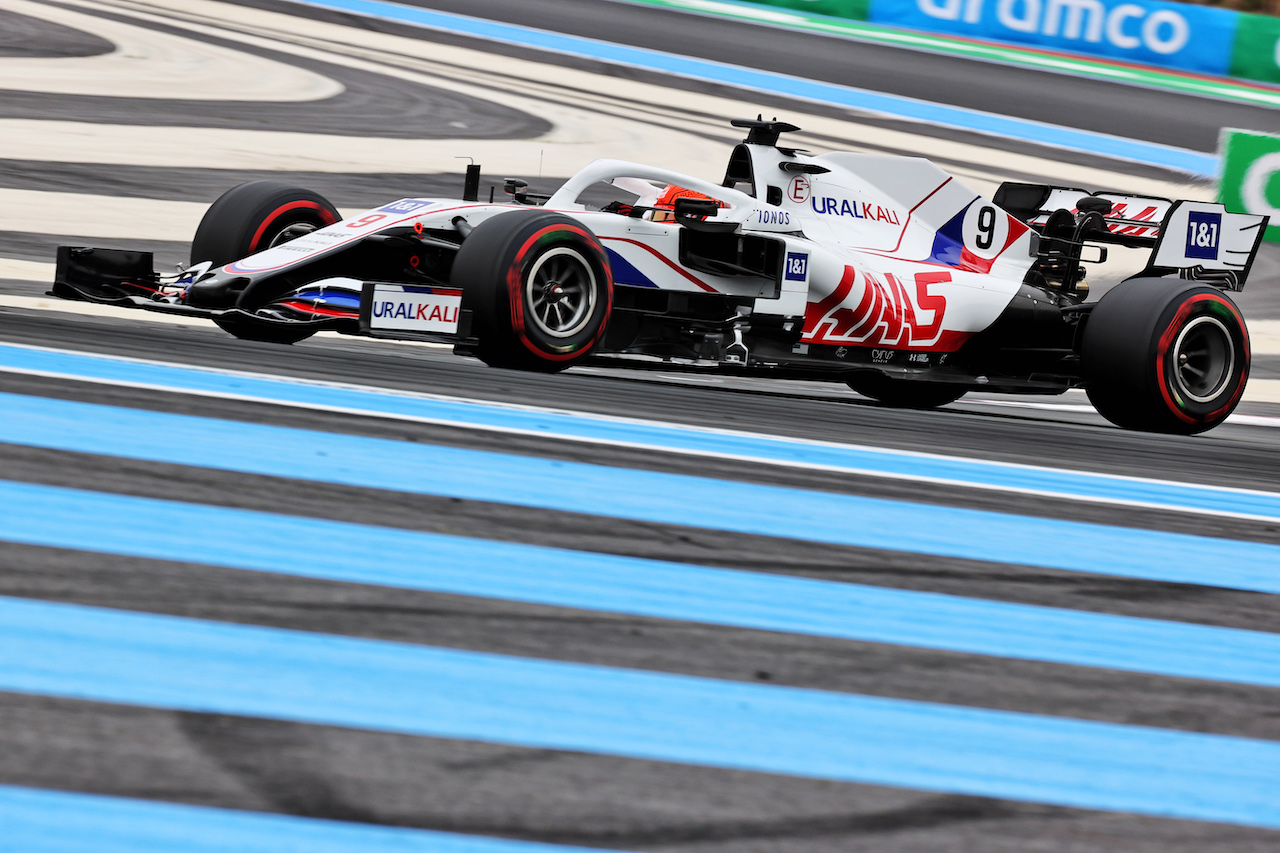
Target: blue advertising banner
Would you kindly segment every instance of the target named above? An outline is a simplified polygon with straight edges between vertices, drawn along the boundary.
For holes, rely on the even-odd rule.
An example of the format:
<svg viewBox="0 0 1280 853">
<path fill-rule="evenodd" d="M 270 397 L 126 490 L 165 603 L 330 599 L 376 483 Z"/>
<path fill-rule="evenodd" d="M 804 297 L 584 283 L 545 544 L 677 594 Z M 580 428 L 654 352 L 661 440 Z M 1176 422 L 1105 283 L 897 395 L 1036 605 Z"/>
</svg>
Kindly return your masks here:
<svg viewBox="0 0 1280 853">
<path fill-rule="evenodd" d="M 1238 14 L 1227 10 L 1155 0 L 872 0 L 869 19 L 874 23 L 975 38 L 1039 46 L 1047 49 L 1090 54 L 1139 63 L 1224 75 L 1230 71 Z"/>
</svg>

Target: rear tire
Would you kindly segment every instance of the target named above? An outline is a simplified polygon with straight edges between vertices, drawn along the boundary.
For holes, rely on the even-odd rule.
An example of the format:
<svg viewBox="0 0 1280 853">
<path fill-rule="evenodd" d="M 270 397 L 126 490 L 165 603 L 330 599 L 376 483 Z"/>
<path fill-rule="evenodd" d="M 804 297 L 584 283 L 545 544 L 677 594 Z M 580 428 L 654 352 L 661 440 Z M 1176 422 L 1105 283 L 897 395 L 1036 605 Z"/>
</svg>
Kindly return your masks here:
<svg viewBox="0 0 1280 853">
<path fill-rule="evenodd" d="M 969 388 L 962 385 L 911 380 L 897 379 L 878 373 L 863 372 L 854 374 L 845 381 L 851 389 L 886 406 L 897 408 L 932 409 L 955 401 L 968 392 Z"/>
<path fill-rule="evenodd" d="M 481 222 L 465 240 L 452 265 L 451 283 L 463 291 L 463 308 L 472 311 L 472 329 L 478 341 L 475 355 L 491 366 L 547 372 L 561 371 L 586 357 L 602 338 L 612 309 L 613 286 L 608 258 L 597 238 L 578 221 L 557 213 L 512 211 Z"/>
<path fill-rule="evenodd" d="M 210 260 L 216 268 L 283 242 L 281 233 L 292 226 L 310 226 L 313 230 L 338 222 L 341 217 L 335 207 L 324 197 L 314 192 L 277 181 L 254 181 L 237 186 L 226 192 L 211 205 L 198 227 L 192 243 L 191 256 L 192 264 Z"/>
<path fill-rule="evenodd" d="M 1240 401 L 1250 370 L 1250 347 L 1247 329 L 1237 308 L 1221 291 L 1209 286 L 1169 279 L 1148 278 L 1126 281 L 1107 293 L 1089 315 L 1081 343 L 1082 371 L 1090 401 L 1103 416 L 1116 425 L 1129 429 L 1176 434 L 1194 434 L 1210 429 L 1225 420 Z"/>
</svg>

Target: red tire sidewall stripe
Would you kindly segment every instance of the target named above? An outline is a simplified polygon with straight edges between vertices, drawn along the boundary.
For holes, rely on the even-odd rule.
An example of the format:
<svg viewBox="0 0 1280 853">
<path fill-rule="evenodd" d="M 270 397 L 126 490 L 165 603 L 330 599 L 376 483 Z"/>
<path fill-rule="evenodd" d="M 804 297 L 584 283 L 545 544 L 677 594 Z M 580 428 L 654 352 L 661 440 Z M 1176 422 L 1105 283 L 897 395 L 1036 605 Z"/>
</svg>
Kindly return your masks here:
<svg viewBox="0 0 1280 853">
<path fill-rule="evenodd" d="M 300 200 L 284 204 L 274 210 L 262 220 L 254 234 L 249 246 L 250 253 L 258 252 L 258 245 L 268 227 L 282 215 L 292 210 L 301 209 L 313 210 L 318 213 L 321 220 L 326 226 L 332 224 L 338 220 L 324 206 L 317 202 L 305 200 Z"/>
<path fill-rule="evenodd" d="M 591 348 L 603 335 L 612 311 L 613 286 L 610 267 L 603 249 L 593 235 L 583 228 L 565 223 L 547 226 L 530 235 L 518 249 L 507 271 L 507 283 L 512 329 L 525 348 L 540 359 L 551 361 L 566 361 L 577 357 L 580 352 Z M 588 247 L 597 255 L 598 269 L 604 280 L 606 300 L 604 318 L 596 332 L 589 340 L 562 353 L 549 352 L 539 347 L 529 338 L 525 326 L 523 306 L 523 275 L 524 263 L 530 252 L 547 236 L 570 232 L 584 238 Z"/>
<path fill-rule="evenodd" d="M 1229 411 L 1237 404 L 1245 387 L 1247 375 L 1247 364 L 1250 357 L 1250 345 L 1248 332 L 1242 317 L 1232 302 L 1217 294 L 1203 293 L 1194 296 L 1184 302 L 1159 338 L 1156 365 L 1156 378 L 1158 387 L 1168 410 L 1179 419 L 1188 424 L 1200 424 L 1211 421 Z M 1243 342 L 1243 367 L 1235 389 L 1229 400 L 1221 407 L 1206 415 L 1197 417 L 1188 415 L 1179 408 L 1168 387 L 1165 358 L 1185 320 L 1199 304 L 1207 302 L 1224 307 L 1235 319 Z"/>
</svg>

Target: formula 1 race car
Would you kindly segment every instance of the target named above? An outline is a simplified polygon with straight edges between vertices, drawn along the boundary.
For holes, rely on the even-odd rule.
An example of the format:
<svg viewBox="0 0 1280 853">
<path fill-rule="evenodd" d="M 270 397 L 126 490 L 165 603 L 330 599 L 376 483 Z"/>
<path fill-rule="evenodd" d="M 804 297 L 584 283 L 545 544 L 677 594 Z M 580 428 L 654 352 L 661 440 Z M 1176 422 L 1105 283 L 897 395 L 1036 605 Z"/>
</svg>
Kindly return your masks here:
<svg viewBox="0 0 1280 853">
<path fill-rule="evenodd" d="M 1102 416 L 1123 427 L 1173 433 L 1198 433 L 1223 421 L 1242 398 L 1251 352 L 1245 323 L 1226 291 L 1243 289 L 1268 218 L 1230 213 L 1221 205 L 1006 182 L 989 201 L 923 158 L 846 153 L 816 155 L 777 144 L 794 125 L 757 119 L 732 122 L 749 133 L 732 151 L 722 184 L 616 159 L 594 161 L 548 197 L 533 196 L 524 181 L 506 180 L 507 203 L 478 200 L 479 169 L 469 167 L 462 200 L 405 197 L 346 220 L 321 195 L 277 182 L 252 182 L 229 190 L 210 207 L 194 236 L 191 267 L 174 276 L 157 276 L 149 253 L 61 246 L 54 295 L 207 318 L 240 338 L 291 344 L 321 330 L 376 337 L 439 341 L 500 367 L 556 372 L 589 359 L 629 365 L 840 381 L 890 406 L 931 408 L 956 400 L 971 389 L 1052 395 L 1082 386 Z M 1107 260 L 1107 244 L 1150 249 L 1146 268 L 1091 303 L 1085 267 Z"/>
</svg>

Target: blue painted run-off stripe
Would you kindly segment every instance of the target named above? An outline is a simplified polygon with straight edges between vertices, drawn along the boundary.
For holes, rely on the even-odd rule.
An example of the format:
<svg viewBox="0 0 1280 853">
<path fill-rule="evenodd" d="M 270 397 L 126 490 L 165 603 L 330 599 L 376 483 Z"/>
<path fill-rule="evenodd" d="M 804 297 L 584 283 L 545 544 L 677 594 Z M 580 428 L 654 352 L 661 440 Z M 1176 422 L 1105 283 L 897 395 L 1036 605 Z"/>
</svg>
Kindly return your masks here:
<svg viewBox="0 0 1280 853">
<path fill-rule="evenodd" d="M 371 438 L 1 394 L 0 441 L 69 451 L 515 505 L 600 516 L 879 549 L 1275 593 L 1280 592 L 1280 546 L 822 492 Z"/>
<path fill-rule="evenodd" d="M 259 813 L 0 785 L 0 850 L 25 853 L 264 853 L 570 853 L 584 848 L 472 836 L 442 832 Z"/>
<path fill-rule="evenodd" d="M 540 435 L 764 461 L 776 463 L 988 487 L 1169 508 L 1280 519 L 1280 494 L 1163 482 L 914 453 L 862 446 L 840 445 L 572 413 L 521 408 L 477 401 L 391 393 L 276 378 L 261 378 L 223 372 L 0 344 L 0 368 L 27 370 L 62 376 L 136 383 L 166 388 L 393 416 L 438 423 L 470 425 Z"/>
<path fill-rule="evenodd" d="M 717 625 L 1192 678 L 1280 687 L 1280 634 L 1060 609 L 533 546 L 0 481 L 0 539 L 12 542 L 307 577 Z"/>
<path fill-rule="evenodd" d="M 961 129 L 1170 168 L 1200 176 L 1217 175 L 1219 158 L 1209 154 L 914 99 L 776 73 L 477 18 L 375 0 L 297 0 L 305 4 L 526 47 L 531 47 L 743 88 Z"/>
<path fill-rule="evenodd" d="M 200 712 L 228 714 L 599 754 L 1129 812 L 1280 828 L 1280 743 L 776 686 L 767 686 L 132 613 L 0 597 L 0 690 Z"/>
</svg>

